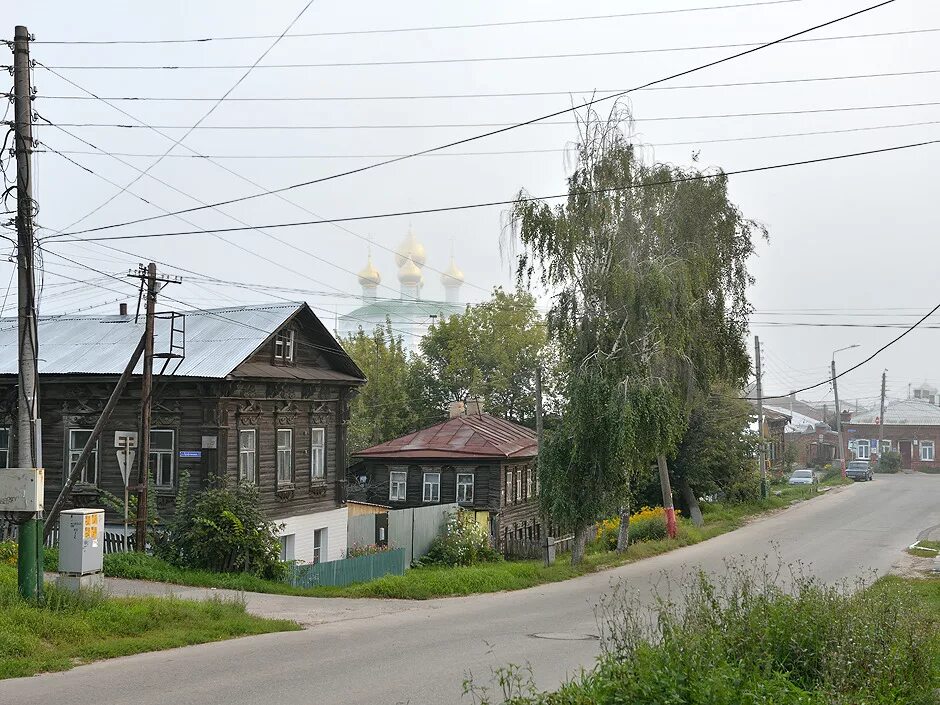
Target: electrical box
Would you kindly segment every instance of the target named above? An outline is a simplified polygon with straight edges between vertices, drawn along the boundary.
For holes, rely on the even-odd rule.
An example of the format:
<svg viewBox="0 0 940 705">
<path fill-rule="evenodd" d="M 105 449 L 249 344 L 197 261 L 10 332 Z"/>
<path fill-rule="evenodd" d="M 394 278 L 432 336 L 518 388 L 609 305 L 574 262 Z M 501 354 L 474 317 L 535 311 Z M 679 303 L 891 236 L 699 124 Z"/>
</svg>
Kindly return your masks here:
<svg viewBox="0 0 940 705">
<path fill-rule="evenodd" d="M 44 472 L 42 468 L 6 468 L 0 470 L 0 512 L 22 512 L 31 513 L 43 511 L 44 479 Z"/>
<path fill-rule="evenodd" d="M 103 509 L 80 508 L 62 511 L 60 515 L 59 530 L 59 572 L 63 574 L 79 576 L 101 573 L 103 567 L 104 513 Z"/>
</svg>

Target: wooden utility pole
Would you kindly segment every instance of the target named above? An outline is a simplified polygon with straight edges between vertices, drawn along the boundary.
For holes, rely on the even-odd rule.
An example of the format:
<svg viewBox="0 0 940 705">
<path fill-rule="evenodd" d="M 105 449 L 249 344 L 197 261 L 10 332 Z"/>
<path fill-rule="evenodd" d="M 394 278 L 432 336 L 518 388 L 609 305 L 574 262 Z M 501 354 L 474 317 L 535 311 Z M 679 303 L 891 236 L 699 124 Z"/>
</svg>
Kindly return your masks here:
<svg viewBox="0 0 940 705">
<path fill-rule="evenodd" d="M 542 369 L 540 364 L 536 366 L 535 375 L 535 392 L 536 398 L 535 419 L 537 440 L 540 449 L 543 441 L 543 410 L 542 387 Z"/>
<path fill-rule="evenodd" d="M 886 385 L 886 369 L 882 375 L 880 402 L 879 428 L 878 458 L 881 459 L 882 455 L 882 450 L 884 438 L 884 425 L 885 407 Z"/>
<path fill-rule="evenodd" d="M 144 361 L 142 375 L 141 398 L 141 426 L 139 444 L 136 532 L 135 549 L 139 552 L 145 551 L 147 534 L 150 435 L 152 400 L 152 382 L 154 343 L 154 334 L 157 288 L 156 265 L 150 262 L 144 271 L 142 266 L 136 276 L 144 279 L 145 305 Z"/>
<path fill-rule="evenodd" d="M 762 370 L 759 337 L 755 335 L 755 365 L 758 418 L 759 446 L 758 454 L 759 460 L 761 480 L 761 498 L 768 498 L 767 470 L 766 472 L 765 449 L 763 407 L 762 382 Z"/>
<path fill-rule="evenodd" d="M 32 196 L 31 153 L 33 149 L 29 46 L 30 36 L 26 26 L 15 26 L 13 49 L 15 155 L 17 167 L 16 200 L 18 299 L 18 384 L 17 465 L 21 468 L 38 468 L 42 466 L 37 366 L 38 342 L 35 300 L 34 242 L 33 221 L 35 206 Z M 28 598 L 38 597 L 42 591 L 41 543 L 42 537 L 40 515 L 33 514 L 20 524 L 18 542 L 18 582 L 21 594 Z"/>
</svg>

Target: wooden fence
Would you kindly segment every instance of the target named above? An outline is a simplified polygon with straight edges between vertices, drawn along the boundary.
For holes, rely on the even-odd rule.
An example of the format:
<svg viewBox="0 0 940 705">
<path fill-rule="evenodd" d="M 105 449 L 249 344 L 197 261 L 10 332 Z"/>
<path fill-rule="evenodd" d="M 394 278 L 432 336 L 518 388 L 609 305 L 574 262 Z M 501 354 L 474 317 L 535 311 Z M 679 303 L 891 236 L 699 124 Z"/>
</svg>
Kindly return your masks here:
<svg viewBox="0 0 940 705">
<path fill-rule="evenodd" d="M 105 554 L 120 553 L 124 551 L 123 534 L 116 532 L 106 532 L 104 534 L 104 543 L 103 550 Z M 18 528 L 16 524 L 6 521 L 0 521 L 0 541 L 15 541 L 18 534 Z M 58 547 L 58 528 L 54 528 L 45 539 L 44 543 L 46 547 Z M 134 550 L 135 542 L 135 537 L 129 534 L 127 544 L 127 550 L 130 551 Z"/>
<path fill-rule="evenodd" d="M 288 581 L 294 587 L 337 586 L 341 587 L 359 582 L 364 582 L 388 575 L 403 575 L 406 567 L 406 551 L 400 548 L 370 555 L 306 565 L 295 564 L 291 566 Z"/>
<path fill-rule="evenodd" d="M 503 553 L 507 558 L 540 559 L 544 558 L 544 550 L 543 539 L 521 539 L 507 536 L 503 543 Z M 548 537 L 548 541 L 555 547 L 555 554 L 572 550 L 573 535 L 558 538 Z"/>
</svg>

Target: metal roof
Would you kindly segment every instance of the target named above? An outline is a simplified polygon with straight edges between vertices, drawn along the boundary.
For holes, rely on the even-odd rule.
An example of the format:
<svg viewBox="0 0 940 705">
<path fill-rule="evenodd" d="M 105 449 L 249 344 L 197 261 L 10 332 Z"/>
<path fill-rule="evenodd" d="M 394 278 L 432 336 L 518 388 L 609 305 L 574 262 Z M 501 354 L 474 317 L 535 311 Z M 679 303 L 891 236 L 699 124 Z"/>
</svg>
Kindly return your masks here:
<svg viewBox="0 0 940 705">
<path fill-rule="evenodd" d="M 484 413 L 462 415 L 402 437 L 362 450 L 355 454 L 359 457 L 456 459 L 467 458 L 519 458 L 534 457 L 538 452 L 538 444 L 535 432 L 528 428 Z"/>
<path fill-rule="evenodd" d="M 889 402 L 885 408 L 884 425 L 940 425 L 940 407 L 921 399 L 910 399 L 906 400 Z M 852 417 L 851 421 L 842 425 L 865 424 L 875 424 L 879 415 L 879 409 L 862 413 Z"/>
<path fill-rule="evenodd" d="M 293 316 L 304 309 L 314 316 L 305 303 L 284 303 L 189 311 L 185 313 L 185 356 L 174 375 L 203 378 L 223 378 L 227 376 Z M 121 374 L 144 332 L 144 316 L 135 324 L 134 316 L 109 315 L 101 316 L 40 316 L 38 323 L 39 339 L 39 374 Z M 1 318 L 0 323 L 0 374 L 17 374 L 17 331 L 15 318 Z M 166 351 L 169 346 L 169 320 L 158 319 L 155 328 L 155 353 Z M 331 336 L 327 339 L 334 348 L 333 357 L 340 356 L 349 359 Z M 142 369 L 142 361 L 135 370 L 138 375 Z M 345 373 L 348 366 L 339 364 Z M 172 361 L 168 372 L 176 363 Z"/>
</svg>

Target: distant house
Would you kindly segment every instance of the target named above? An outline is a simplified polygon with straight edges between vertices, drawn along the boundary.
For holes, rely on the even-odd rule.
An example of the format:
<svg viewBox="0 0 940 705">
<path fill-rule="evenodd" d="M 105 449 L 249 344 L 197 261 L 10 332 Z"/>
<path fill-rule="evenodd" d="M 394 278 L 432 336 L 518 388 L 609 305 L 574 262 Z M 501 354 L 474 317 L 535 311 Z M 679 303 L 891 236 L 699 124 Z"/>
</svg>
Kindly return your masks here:
<svg viewBox="0 0 940 705">
<path fill-rule="evenodd" d="M 936 456 L 940 441 L 940 407 L 924 398 L 890 402 L 886 405 L 884 417 L 884 442 L 880 452 L 897 451 L 901 454 L 903 468 L 916 470 L 920 467 L 938 465 Z M 869 460 L 878 457 L 878 442 L 880 430 L 878 412 L 866 412 L 857 415 L 848 423 L 843 424 L 846 457 Z"/>
<path fill-rule="evenodd" d="M 791 420 L 790 416 L 783 411 L 772 407 L 764 407 L 764 434 L 767 445 L 766 459 L 771 469 L 782 470 L 786 441 L 786 429 Z"/>
<path fill-rule="evenodd" d="M 348 402 L 365 379 L 361 371 L 305 303 L 289 303 L 197 311 L 185 313 L 185 358 L 172 361 L 164 376 L 155 376 L 149 469 L 155 487 L 158 516 L 171 516 L 183 472 L 189 474 L 191 491 L 198 492 L 216 478 L 257 484 L 263 513 L 283 526 L 281 534 L 282 558 L 309 562 L 342 557 L 346 547 L 347 510 L 344 501 Z M 45 317 L 38 320 L 42 447 L 47 507 L 53 503 L 143 332 L 143 320 L 125 314 Z M 141 405 L 139 366 L 72 491 L 71 506 L 103 507 L 102 494 L 123 495 L 123 485 L 114 444 L 116 430 L 138 431 Z M 3 319 L 0 330 L 0 468 L 13 464 L 16 426 L 17 337 L 15 320 Z M 169 328 L 157 326 L 155 352 L 168 349 Z M 118 530 L 119 516 L 108 508 L 105 518 L 110 530 Z M 137 468 L 133 468 L 131 486 L 135 486 Z"/>
<path fill-rule="evenodd" d="M 354 462 L 349 471 L 348 484 L 349 499 L 396 508 L 417 507 L 455 502 L 476 513 L 478 521 L 486 526 L 495 545 L 509 537 L 533 539 L 540 538 L 543 530 L 537 499 L 538 485 L 536 474 L 537 438 L 532 429 L 486 414 L 472 401 L 465 410 L 460 402 L 452 406 L 451 418 L 441 423 L 360 451 L 354 455 Z"/>
</svg>

